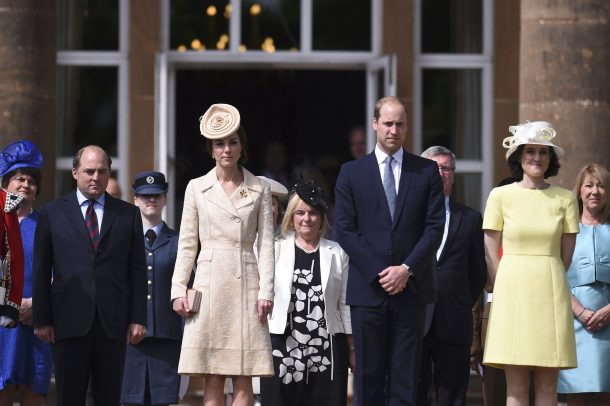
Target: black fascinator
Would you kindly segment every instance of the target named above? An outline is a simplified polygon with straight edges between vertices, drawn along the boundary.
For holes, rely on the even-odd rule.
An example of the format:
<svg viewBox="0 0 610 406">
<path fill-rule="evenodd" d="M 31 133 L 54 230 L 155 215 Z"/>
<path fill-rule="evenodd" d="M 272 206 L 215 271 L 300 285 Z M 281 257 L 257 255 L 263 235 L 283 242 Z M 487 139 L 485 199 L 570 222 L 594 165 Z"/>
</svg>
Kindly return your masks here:
<svg viewBox="0 0 610 406">
<path fill-rule="evenodd" d="M 297 194 L 304 202 L 310 205 L 318 210 L 322 213 L 326 213 L 328 207 L 324 199 L 324 192 L 322 188 L 316 185 L 310 178 L 306 180 L 299 180 L 294 183 L 292 192 Z"/>
</svg>

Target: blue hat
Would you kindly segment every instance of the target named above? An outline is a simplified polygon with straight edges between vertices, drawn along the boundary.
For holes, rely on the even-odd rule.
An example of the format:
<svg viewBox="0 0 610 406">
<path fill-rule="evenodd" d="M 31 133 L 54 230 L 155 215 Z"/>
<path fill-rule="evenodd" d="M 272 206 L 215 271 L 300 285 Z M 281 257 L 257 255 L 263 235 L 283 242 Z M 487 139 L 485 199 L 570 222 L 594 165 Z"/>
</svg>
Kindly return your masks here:
<svg viewBox="0 0 610 406">
<path fill-rule="evenodd" d="M 0 177 L 4 177 L 6 174 L 19 168 L 31 168 L 40 169 L 43 165 L 43 157 L 36 145 L 27 140 L 21 140 L 12 143 L 5 147 L 0 154 Z"/>
<path fill-rule="evenodd" d="M 135 195 L 144 195 L 163 194 L 168 191 L 168 184 L 165 179 L 165 175 L 163 173 L 154 171 L 146 171 L 136 174 L 133 186 L 132 184 L 133 191 Z"/>
</svg>

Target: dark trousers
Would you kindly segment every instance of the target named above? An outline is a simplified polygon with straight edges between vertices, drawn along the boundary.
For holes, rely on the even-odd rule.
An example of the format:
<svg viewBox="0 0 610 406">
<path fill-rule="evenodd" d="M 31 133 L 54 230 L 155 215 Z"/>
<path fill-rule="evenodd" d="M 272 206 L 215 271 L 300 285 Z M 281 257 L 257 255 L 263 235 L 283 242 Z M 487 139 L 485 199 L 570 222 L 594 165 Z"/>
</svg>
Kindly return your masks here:
<svg viewBox="0 0 610 406">
<path fill-rule="evenodd" d="M 378 307 L 351 306 L 352 329 L 356 354 L 356 373 L 354 379 L 354 398 L 357 406 L 384 405 L 394 406 L 401 405 L 415 406 L 420 358 L 425 321 L 425 305 L 417 306 L 406 306 L 394 297 L 390 296 Z"/>
<path fill-rule="evenodd" d="M 470 345 L 463 345 L 443 342 L 438 339 L 433 327 L 428 334 L 424 337 L 421 361 L 417 401 L 417 406 L 426 406 L 432 403 L 431 383 L 434 382 L 437 406 L 465 406 L 470 373 Z"/>
<path fill-rule="evenodd" d="M 85 406 L 88 383 L 91 375 L 91 380 L 94 404 L 108 406 L 120 405 L 120 398 L 123 366 L 127 339 L 117 340 L 109 338 L 103 330 L 96 315 L 90 331 L 84 336 L 57 340 L 53 347 L 57 397 L 57 406 Z"/>
</svg>

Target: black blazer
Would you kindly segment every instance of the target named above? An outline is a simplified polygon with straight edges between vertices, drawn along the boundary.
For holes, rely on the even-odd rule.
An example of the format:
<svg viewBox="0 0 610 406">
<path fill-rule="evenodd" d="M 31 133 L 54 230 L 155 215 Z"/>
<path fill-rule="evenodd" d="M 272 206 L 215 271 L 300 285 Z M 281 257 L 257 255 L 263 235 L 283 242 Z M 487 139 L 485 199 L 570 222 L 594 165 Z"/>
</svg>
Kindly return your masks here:
<svg viewBox="0 0 610 406">
<path fill-rule="evenodd" d="M 33 322 L 36 327 L 54 326 L 56 340 L 87 335 L 91 327 L 97 310 L 100 323 L 105 333 L 113 339 L 125 339 L 128 323 L 146 324 L 146 274 L 141 216 L 137 207 L 106 194 L 98 250 L 94 251 L 76 195 L 74 191 L 69 194 L 48 203 L 42 207 L 35 235 L 33 271 Z"/>
<path fill-rule="evenodd" d="M 438 297 L 435 306 L 431 329 L 435 329 L 435 334 L 440 341 L 458 344 L 470 345 L 472 340 L 472 307 L 477 300 L 484 286 L 486 279 L 486 269 L 481 214 L 477 211 L 454 201 L 449 200 L 450 218 L 447 238 L 437 264 L 438 290 Z"/>
<path fill-rule="evenodd" d="M 151 249 L 145 241 L 148 295 L 147 300 L 147 337 L 163 338 L 178 341 L 182 341 L 183 319 L 172 309 L 171 294 L 171 282 L 177 255 L 178 239 L 178 233 L 171 229 L 164 223 Z"/>
<path fill-rule="evenodd" d="M 404 150 L 403 161 L 394 217 L 392 221 L 382 182 L 376 157 L 374 152 L 358 160 L 349 162 L 342 166 L 336 184 L 335 232 L 337 240 L 349 256 L 350 264 L 346 302 L 351 305 L 366 306 L 379 306 L 388 295 L 379 284 L 379 272 L 391 265 L 407 264 L 414 274 L 403 291 L 396 295 L 396 299 L 408 304 L 420 305 L 435 302 L 437 285 L 435 267 L 435 255 L 443 235 L 445 214 L 442 182 L 435 162 L 409 153 Z"/>
</svg>

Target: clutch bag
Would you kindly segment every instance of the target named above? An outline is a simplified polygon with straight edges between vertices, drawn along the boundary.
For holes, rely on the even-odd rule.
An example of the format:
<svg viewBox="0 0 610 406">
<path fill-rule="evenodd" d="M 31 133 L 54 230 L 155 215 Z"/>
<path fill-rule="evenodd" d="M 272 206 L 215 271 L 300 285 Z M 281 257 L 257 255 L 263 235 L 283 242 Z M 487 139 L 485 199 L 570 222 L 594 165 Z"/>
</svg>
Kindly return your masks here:
<svg viewBox="0 0 610 406">
<path fill-rule="evenodd" d="M 201 304 L 202 292 L 198 290 L 194 289 L 187 289 L 187 298 L 188 306 L 190 310 L 191 313 L 195 313 L 199 311 L 200 305 Z"/>
</svg>

